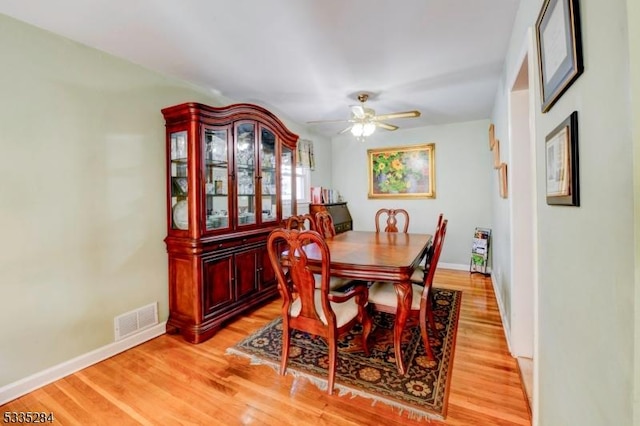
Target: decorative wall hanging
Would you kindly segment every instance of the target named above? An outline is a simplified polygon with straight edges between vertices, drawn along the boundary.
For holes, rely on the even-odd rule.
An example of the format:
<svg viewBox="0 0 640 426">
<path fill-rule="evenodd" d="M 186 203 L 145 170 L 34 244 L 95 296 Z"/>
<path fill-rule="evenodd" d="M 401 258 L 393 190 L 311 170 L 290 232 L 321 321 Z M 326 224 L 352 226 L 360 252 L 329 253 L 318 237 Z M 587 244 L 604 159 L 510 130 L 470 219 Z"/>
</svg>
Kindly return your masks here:
<svg viewBox="0 0 640 426">
<path fill-rule="evenodd" d="M 368 198 L 435 198 L 435 143 L 422 145 L 404 146 L 368 150 L 369 178 Z"/>
<path fill-rule="evenodd" d="M 546 162 L 546 200 L 548 205 L 558 205 L 579 206 L 579 175 L 578 146 L 578 122 L 577 111 L 575 111 L 552 131 L 546 138 L 545 154 Z"/>
<path fill-rule="evenodd" d="M 507 198 L 508 196 L 507 168 L 507 164 L 500 161 L 500 144 L 499 140 L 495 138 L 495 129 L 494 124 L 490 124 L 489 129 L 489 146 L 493 153 L 493 165 L 494 169 L 498 170 L 499 189 L 499 193 L 502 198 Z"/>
<path fill-rule="evenodd" d="M 309 168 L 307 169 L 315 170 L 315 163 L 313 147 L 313 141 L 304 139 L 299 139 L 297 144 L 298 158 L 298 164 L 302 167 Z"/>
<path fill-rule="evenodd" d="M 538 50 L 538 60 L 543 113 L 551 109 L 553 105 L 569 87 L 583 73 L 583 63 L 578 0 L 545 0 L 536 23 L 536 35 Z"/>
<path fill-rule="evenodd" d="M 497 138 L 494 142 L 492 150 L 493 152 L 493 165 L 494 169 L 499 169 L 501 164 L 500 157 L 500 142 Z"/>
<path fill-rule="evenodd" d="M 507 198 L 508 193 L 507 174 L 507 164 L 505 163 L 501 163 L 499 170 L 499 182 L 500 196 L 503 198 Z"/>
</svg>

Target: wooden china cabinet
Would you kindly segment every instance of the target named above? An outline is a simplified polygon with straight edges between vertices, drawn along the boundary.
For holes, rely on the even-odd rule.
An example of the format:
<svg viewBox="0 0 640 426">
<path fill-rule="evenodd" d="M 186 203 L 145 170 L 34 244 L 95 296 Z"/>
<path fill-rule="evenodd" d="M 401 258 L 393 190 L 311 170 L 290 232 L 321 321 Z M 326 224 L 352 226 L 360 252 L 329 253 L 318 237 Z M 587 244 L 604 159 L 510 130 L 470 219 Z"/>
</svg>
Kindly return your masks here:
<svg viewBox="0 0 640 426">
<path fill-rule="evenodd" d="M 188 342 L 199 343 L 209 338 L 228 320 L 277 295 L 276 278 L 266 250 L 266 239 L 270 231 L 282 225 L 283 220 L 296 213 L 295 200 L 295 150 L 298 136 L 289 131 L 277 117 L 262 107 L 249 104 L 236 104 L 224 107 L 212 107 L 196 103 L 187 103 L 162 109 L 166 124 L 167 188 L 167 212 L 168 234 L 165 240 L 169 264 L 169 318 L 167 324 L 167 333 L 180 333 Z"/>
</svg>

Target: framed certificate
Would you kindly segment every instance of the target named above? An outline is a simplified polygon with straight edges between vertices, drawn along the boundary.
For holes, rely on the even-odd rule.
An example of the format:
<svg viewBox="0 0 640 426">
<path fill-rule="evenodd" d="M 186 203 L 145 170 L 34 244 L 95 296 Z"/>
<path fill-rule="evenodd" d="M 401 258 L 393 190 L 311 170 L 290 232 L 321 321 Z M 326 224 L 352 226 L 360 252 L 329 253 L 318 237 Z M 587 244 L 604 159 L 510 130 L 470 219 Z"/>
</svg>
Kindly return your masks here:
<svg viewBox="0 0 640 426">
<path fill-rule="evenodd" d="M 547 112 L 576 79 L 583 73 L 582 47 L 580 33 L 580 25 L 578 0 L 545 0 L 536 24 L 536 35 L 538 51 L 538 58 L 542 104 L 542 113 Z"/>
</svg>

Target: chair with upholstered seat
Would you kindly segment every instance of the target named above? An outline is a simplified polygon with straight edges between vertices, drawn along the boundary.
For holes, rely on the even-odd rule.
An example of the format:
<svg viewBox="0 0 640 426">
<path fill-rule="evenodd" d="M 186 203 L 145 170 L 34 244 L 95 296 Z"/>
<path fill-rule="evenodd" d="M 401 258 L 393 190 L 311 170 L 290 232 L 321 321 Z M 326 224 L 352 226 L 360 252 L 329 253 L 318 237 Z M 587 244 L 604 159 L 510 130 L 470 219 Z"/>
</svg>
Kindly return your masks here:
<svg viewBox="0 0 640 426">
<path fill-rule="evenodd" d="M 433 353 L 429 341 L 427 327 L 428 325 L 435 332 L 435 323 L 433 319 L 431 289 L 438 262 L 443 245 L 448 221 L 444 219 L 439 230 L 434 238 L 433 245 L 433 253 L 430 260 L 430 264 L 426 274 L 423 274 L 423 281 L 419 284 L 412 283 L 412 295 L 410 316 L 418 318 L 422 336 L 427 354 L 430 359 L 434 359 Z M 393 313 L 397 312 L 398 303 L 394 283 L 390 282 L 374 282 L 369 289 L 369 302 L 373 309 L 384 312 Z"/>
<path fill-rule="evenodd" d="M 366 284 L 356 285 L 347 292 L 339 294 L 330 292 L 329 284 L 330 278 L 330 251 L 323 237 L 315 231 L 304 231 L 277 229 L 270 233 L 267 242 L 267 250 L 278 281 L 278 289 L 283 299 L 282 311 L 283 327 L 282 357 L 279 374 L 285 375 L 288 361 L 291 330 L 295 329 L 324 337 L 328 345 L 328 393 L 332 395 L 334 384 L 337 359 L 337 338 L 349 330 L 357 323 L 362 324 L 362 349 L 368 355 L 367 339 L 373 323 L 366 309 L 368 294 Z M 321 254 L 321 288 L 316 288 L 314 275 L 310 269 L 304 247 L 309 244 L 317 244 Z M 283 244 L 287 252 L 281 255 L 280 251 Z"/>
<path fill-rule="evenodd" d="M 315 216 L 315 229 L 325 238 L 330 238 L 335 237 L 336 233 L 332 217 L 327 211 L 318 211 Z M 339 277 L 331 276 L 330 281 L 330 289 L 335 290 L 351 284 L 353 280 Z M 317 279 L 317 285 L 319 285 L 319 279 Z M 318 278 L 317 274 L 315 278 Z"/>
<path fill-rule="evenodd" d="M 325 238 L 330 238 L 335 236 L 336 234 L 334 223 L 332 217 L 328 211 L 320 211 L 316 213 L 315 218 L 316 230 Z"/>
<path fill-rule="evenodd" d="M 398 217 L 402 217 L 404 224 L 403 229 L 403 233 L 407 233 L 409 225 L 409 216 L 408 212 L 404 209 L 388 209 L 384 208 L 377 211 L 375 218 L 376 232 L 380 232 L 381 227 L 380 224 L 380 218 L 386 218 L 386 224 L 385 222 L 384 232 L 398 232 Z"/>
<path fill-rule="evenodd" d="M 423 285 L 422 284 L 424 280 L 426 271 L 428 271 L 433 257 L 434 251 L 434 243 L 437 235 L 440 233 L 444 217 L 442 213 L 440 213 L 438 219 L 434 234 L 433 233 L 434 237 L 426 252 L 424 259 L 424 264 L 415 269 L 410 279 L 413 284 Z M 435 324 L 432 315 L 429 315 L 428 320 L 431 327 L 433 330 L 435 328 Z"/>
</svg>

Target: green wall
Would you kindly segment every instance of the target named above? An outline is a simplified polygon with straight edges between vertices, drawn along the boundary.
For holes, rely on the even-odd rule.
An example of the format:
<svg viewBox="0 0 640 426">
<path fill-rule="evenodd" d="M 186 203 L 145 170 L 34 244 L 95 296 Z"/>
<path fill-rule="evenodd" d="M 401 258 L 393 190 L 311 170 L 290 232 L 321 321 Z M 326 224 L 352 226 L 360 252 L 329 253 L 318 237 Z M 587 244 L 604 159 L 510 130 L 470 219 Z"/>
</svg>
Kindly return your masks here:
<svg viewBox="0 0 640 426">
<path fill-rule="evenodd" d="M 497 183 L 492 180 L 496 174 L 493 165 L 492 153 L 488 146 L 488 119 L 468 122 L 397 130 L 393 132 L 378 130 L 364 142 L 357 142 L 351 134 L 335 137 L 332 142 L 332 169 L 334 186 L 343 196 L 348 203 L 353 220 L 355 230 L 375 230 L 374 215 L 379 208 L 405 208 L 410 214 L 410 232 L 433 233 L 439 213 L 443 213 L 448 220 L 447 236 L 440 262 L 468 268 L 474 231 L 475 227 L 491 227 L 491 194 L 498 193 Z M 435 142 L 435 199 L 368 199 L 368 149 L 427 144 Z"/>
<path fill-rule="evenodd" d="M 3 65 L 0 71 L 0 160 L 1 200 L 0 226 L 3 242 L 0 246 L 0 298 L 3 302 L 0 321 L 4 326 L 0 332 L 0 386 L 4 385 L 112 342 L 114 316 L 158 300 L 161 321 L 167 318 L 167 267 L 163 239 L 165 235 L 164 124 L 160 108 L 189 100 L 214 103 L 218 101 L 187 85 L 105 54 L 0 15 L 0 55 Z"/>
<path fill-rule="evenodd" d="M 163 240 L 166 235 L 164 122 L 160 108 L 188 101 L 203 102 L 214 106 L 232 103 L 229 99 L 211 97 L 207 91 L 159 74 L 4 16 L 0 14 L 0 130 L 0 233 L 2 240 L 0 247 L 0 324 L 0 387 L 114 342 L 113 321 L 115 316 L 153 302 L 158 301 L 160 321 L 167 319 L 167 259 Z M 320 139 L 309 135 L 300 126 L 282 119 L 300 137 Z M 321 166 L 315 173 L 320 181 L 330 174 Z M 320 148 L 320 157 L 327 157 L 326 149 Z"/>
</svg>

